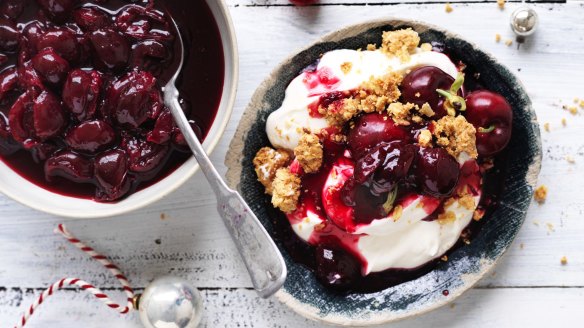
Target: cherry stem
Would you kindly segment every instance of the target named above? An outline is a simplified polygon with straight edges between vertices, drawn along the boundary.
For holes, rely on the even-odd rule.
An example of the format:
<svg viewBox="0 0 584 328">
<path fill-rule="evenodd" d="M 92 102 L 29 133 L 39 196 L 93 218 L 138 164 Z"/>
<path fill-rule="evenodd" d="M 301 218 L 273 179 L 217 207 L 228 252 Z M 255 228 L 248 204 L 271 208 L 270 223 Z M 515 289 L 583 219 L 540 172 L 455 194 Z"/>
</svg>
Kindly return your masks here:
<svg viewBox="0 0 584 328">
<path fill-rule="evenodd" d="M 489 133 L 495 130 L 495 125 L 493 124 L 491 125 L 487 128 L 480 127 L 478 128 L 478 132 L 483 133 Z"/>
<path fill-rule="evenodd" d="M 463 97 L 459 96 L 458 92 L 464 84 L 464 73 L 459 72 L 455 80 L 448 91 L 440 89 L 435 90 L 442 96 L 447 99 L 444 103 L 445 108 L 450 116 L 455 116 L 457 111 L 466 111 L 466 103 Z"/>
<path fill-rule="evenodd" d="M 387 214 L 389 214 L 393 208 L 394 207 L 394 203 L 396 199 L 397 195 L 397 187 L 395 187 L 388 195 L 386 202 L 382 205 Z"/>
</svg>

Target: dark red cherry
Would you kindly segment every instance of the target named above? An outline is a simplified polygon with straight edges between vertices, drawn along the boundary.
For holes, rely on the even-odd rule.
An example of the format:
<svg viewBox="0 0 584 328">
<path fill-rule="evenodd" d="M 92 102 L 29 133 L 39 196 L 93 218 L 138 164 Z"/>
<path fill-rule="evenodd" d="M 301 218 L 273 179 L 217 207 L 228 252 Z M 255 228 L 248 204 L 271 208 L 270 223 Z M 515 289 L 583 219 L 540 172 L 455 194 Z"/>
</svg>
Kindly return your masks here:
<svg viewBox="0 0 584 328">
<path fill-rule="evenodd" d="M 147 70 L 152 72 L 156 75 L 161 68 L 159 67 L 160 61 L 164 59 L 168 56 L 167 47 L 158 41 L 150 40 L 146 40 L 137 43 L 133 46 L 130 61 L 130 67 L 142 70 Z"/>
<path fill-rule="evenodd" d="M 112 22 L 110 15 L 97 7 L 84 7 L 76 9 L 73 13 L 73 17 L 76 23 L 83 31 L 90 32 L 100 29 L 108 27 Z"/>
<path fill-rule="evenodd" d="M 94 176 L 94 169 L 92 161 L 82 156 L 70 151 L 63 151 L 54 155 L 47 160 L 44 165 L 45 179 L 50 182 L 53 177 L 61 177 L 79 183 L 86 183 L 91 182 Z"/>
<path fill-rule="evenodd" d="M 452 77 L 440 69 L 434 66 L 424 66 L 415 69 L 405 76 L 401 85 L 402 98 L 404 102 L 409 102 L 421 106 L 427 102 L 436 114 L 433 118 L 437 119 L 446 115 L 446 112 L 443 108 L 443 98 L 435 91 L 438 89 L 449 90 L 454 81 Z"/>
<path fill-rule="evenodd" d="M 65 137 L 65 141 L 70 148 L 79 152 L 89 153 L 92 154 L 105 149 L 115 141 L 116 134 L 113 128 L 105 122 L 100 120 L 95 120 L 91 121 L 86 121 L 74 127 L 68 131 Z"/>
<path fill-rule="evenodd" d="M 130 45 L 125 37 L 120 33 L 112 29 L 100 29 L 89 34 L 89 38 L 95 53 L 94 58 L 94 63 L 99 67 L 103 69 L 116 70 L 120 70 L 126 68 L 129 59 L 130 51 Z"/>
<path fill-rule="evenodd" d="M 163 106 L 161 95 L 154 76 L 146 71 L 132 71 L 118 80 L 113 82 L 107 90 L 105 111 L 107 115 L 111 115 L 112 119 L 119 125 L 131 128 L 136 128 L 143 124 L 147 119 L 156 119 L 162 110 Z"/>
<path fill-rule="evenodd" d="M 52 48 L 46 48 L 32 58 L 32 64 L 34 68 L 45 81 L 54 85 L 60 85 L 65 79 L 70 69 L 69 63 L 55 52 Z"/>
<path fill-rule="evenodd" d="M 66 28 L 53 28 L 42 34 L 37 44 L 37 51 L 47 48 L 51 48 L 71 64 L 78 61 L 80 57 L 80 48 L 78 40 L 75 34 L 70 30 Z"/>
<path fill-rule="evenodd" d="M 34 90 L 35 94 L 46 88 L 45 87 L 41 79 L 41 78 L 33 66 L 32 60 L 29 60 L 18 66 L 18 82 L 20 87 L 30 90 Z"/>
<path fill-rule="evenodd" d="M 34 136 L 34 125 L 32 112 L 33 104 L 33 99 L 30 92 L 26 92 L 19 96 L 12 106 L 9 112 L 8 119 L 11 133 L 14 140 L 22 144 L 28 150 L 38 143 L 33 140 Z"/>
<path fill-rule="evenodd" d="M 77 69 L 70 72 L 64 84 L 62 97 L 65 105 L 70 112 L 80 121 L 93 118 L 95 114 L 102 86 L 102 78 L 100 73 L 94 70 L 86 71 L 79 69 Z"/>
<path fill-rule="evenodd" d="M 173 40 L 174 36 L 170 31 L 170 25 L 163 13 L 155 9 L 136 5 L 129 5 L 119 12 L 115 19 L 116 28 L 125 34 L 139 40 L 144 40 L 148 39 L 161 42 Z"/>
<path fill-rule="evenodd" d="M 161 167 L 164 163 L 164 161 L 169 151 L 168 145 L 159 145 L 139 138 L 127 136 L 123 138 L 121 146 L 125 149 L 128 155 L 129 169 L 134 172 L 142 173 L 150 172 Z"/>
<path fill-rule="evenodd" d="M 358 282 L 358 281 L 361 276 L 361 266 L 359 262 L 355 257 L 339 246 L 335 245 L 331 245 L 319 244 L 316 249 L 315 253 L 317 266 L 316 267 L 316 277 L 322 284 L 329 288 L 346 290 Z"/>
<path fill-rule="evenodd" d="M 172 115 L 168 109 L 165 109 L 160 115 L 156 121 L 154 127 L 147 135 L 147 140 L 154 143 L 159 144 L 163 144 L 168 143 L 172 136 L 172 134 L 175 130 L 174 120 Z"/>
<path fill-rule="evenodd" d="M 104 152 L 100 154 L 95 158 L 94 165 L 94 175 L 98 185 L 98 189 L 96 192 L 96 200 L 101 201 L 114 201 L 124 196 L 129 192 L 131 185 L 128 175 L 128 171 L 127 154 L 122 150 L 117 149 Z"/>
<path fill-rule="evenodd" d="M 24 8 L 25 2 L 22 0 L 3 0 L 0 4 L 0 15 L 3 15 L 9 18 L 14 20 L 20 16 Z"/>
<path fill-rule="evenodd" d="M 28 46 L 28 50 L 31 55 L 37 53 L 39 49 L 39 44 L 41 39 L 45 32 L 44 25 L 37 21 L 32 21 L 23 28 L 23 34 L 26 38 L 26 45 Z"/>
<path fill-rule="evenodd" d="M 376 113 L 372 113 L 370 114 L 366 114 L 356 120 L 354 127 L 349 131 L 348 138 L 348 145 L 355 158 L 361 157 L 367 150 L 381 142 L 388 142 L 396 140 L 408 142 L 411 138 L 407 128 L 396 125 L 393 120 L 385 115 Z"/>
<path fill-rule="evenodd" d="M 0 101 L 4 99 L 4 98 L 8 93 L 16 88 L 18 80 L 18 75 L 17 70 L 14 66 L 5 70 L 0 73 Z"/>
<path fill-rule="evenodd" d="M 42 142 L 29 149 L 33 160 L 35 163 L 39 164 L 43 163 L 50 157 L 58 150 L 58 146 L 53 143 L 49 142 Z"/>
<path fill-rule="evenodd" d="M 510 105 L 505 98 L 498 94 L 487 90 L 474 91 L 466 97 L 466 110 L 463 114 L 469 122 L 474 125 L 477 130 L 476 136 L 477 150 L 480 156 L 491 156 L 497 154 L 506 147 L 511 137 L 513 112 Z"/>
<path fill-rule="evenodd" d="M 8 118 L 3 114 L 5 113 L 0 112 L 0 155 L 8 156 L 14 153 L 20 149 L 20 147 L 17 142 L 14 141 L 11 134 L 10 127 L 8 123 Z"/>
<path fill-rule="evenodd" d="M 34 128 L 36 136 L 40 139 L 43 140 L 57 136 L 63 131 L 67 124 L 67 118 L 60 100 L 54 95 L 47 91 L 43 91 L 35 100 L 33 106 Z"/>
<path fill-rule="evenodd" d="M 452 156 L 443 148 L 430 148 L 420 147 L 413 168 L 413 174 L 417 183 L 425 194 L 436 197 L 446 197 L 450 196 L 457 184 L 460 173 L 460 167 L 456 159 Z"/>
<path fill-rule="evenodd" d="M 19 38 L 20 35 L 16 26 L 13 22 L 6 18 L 0 17 L 0 51 L 13 52 L 18 48 Z"/>
<path fill-rule="evenodd" d="M 66 21 L 70 13 L 75 6 L 78 2 L 78 0 L 37 0 L 37 2 L 43 10 L 48 17 L 52 20 L 59 23 Z"/>
<path fill-rule="evenodd" d="M 172 142 L 176 147 L 177 150 L 184 152 L 191 152 L 191 151 L 182 132 L 176 127 L 172 136 Z M 203 136 L 201 127 L 194 121 L 190 119 L 189 123 L 191 128 L 195 134 L 202 143 L 203 140 Z"/>
</svg>

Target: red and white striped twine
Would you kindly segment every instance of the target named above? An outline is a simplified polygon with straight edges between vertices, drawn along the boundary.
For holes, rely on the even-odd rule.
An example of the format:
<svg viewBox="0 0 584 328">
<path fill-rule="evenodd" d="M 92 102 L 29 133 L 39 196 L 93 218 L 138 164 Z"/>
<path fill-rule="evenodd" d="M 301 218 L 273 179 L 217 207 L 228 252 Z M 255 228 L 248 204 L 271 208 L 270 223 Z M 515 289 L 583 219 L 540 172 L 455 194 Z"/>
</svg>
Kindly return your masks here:
<svg viewBox="0 0 584 328">
<path fill-rule="evenodd" d="M 57 290 L 67 286 L 76 286 L 92 294 L 103 302 L 109 307 L 116 310 L 122 314 L 128 313 L 133 307 L 132 303 L 134 296 L 134 292 L 125 276 L 121 272 L 117 266 L 112 263 L 104 256 L 98 253 L 92 248 L 86 245 L 71 234 L 62 223 L 54 232 L 64 236 L 68 241 L 100 263 L 112 273 L 118 280 L 121 284 L 127 296 L 127 303 L 125 307 L 113 302 L 108 296 L 99 289 L 88 283 L 80 279 L 74 278 L 65 278 L 55 283 L 45 290 L 23 315 L 20 322 L 14 328 L 20 328 L 25 326 L 25 325 L 36 309 L 42 303 Z"/>
</svg>

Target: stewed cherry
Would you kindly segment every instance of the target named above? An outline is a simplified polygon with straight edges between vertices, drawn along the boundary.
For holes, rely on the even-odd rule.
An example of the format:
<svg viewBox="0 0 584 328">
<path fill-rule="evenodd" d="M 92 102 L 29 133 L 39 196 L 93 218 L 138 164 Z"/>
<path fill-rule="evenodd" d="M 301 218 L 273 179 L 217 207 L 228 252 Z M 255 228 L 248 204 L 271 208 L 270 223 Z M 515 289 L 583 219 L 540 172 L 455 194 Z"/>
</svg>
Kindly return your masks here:
<svg viewBox="0 0 584 328">
<path fill-rule="evenodd" d="M 401 141 L 407 141 L 411 140 L 411 136 L 406 128 L 399 126 L 390 118 L 386 115 L 378 113 L 372 113 L 370 114 L 365 114 L 356 120 L 354 126 L 348 133 L 348 144 L 349 148 L 356 158 L 360 157 L 368 151 L 372 147 L 382 142 L 388 142 L 396 140 Z"/>
<path fill-rule="evenodd" d="M 72 151 L 63 151 L 54 155 L 47 160 L 44 165 L 45 178 L 49 181 L 53 180 L 54 177 L 61 177 L 79 183 L 85 183 L 92 182 L 94 175 L 94 169 L 92 161 Z"/>
<path fill-rule="evenodd" d="M 97 107 L 103 83 L 101 73 L 95 70 L 88 70 L 76 69 L 70 72 L 63 86 L 62 98 L 66 107 L 77 120 L 80 121 L 93 118 L 97 109 Z"/>
<path fill-rule="evenodd" d="M 69 63 L 51 48 L 46 48 L 41 51 L 32 58 L 32 66 L 43 79 L 46 82 L 51 85 L 59 85 L 65 80 L 70 69 Z"/>
<path fill-rule="evenodd" d="M 75 126 L 68 131 L 65 136 L 65 141 L 71 149 L 81 153 L 88 153 L 93 154 L 105 149 L 113 144 L 116 138 L 116 134 L 113 128 L 107 123 L 101 120 L 84 121 L 76 126 Z"/>
<path fill-rule="evenodd" d="M 419 147 L 417 155 L 412 167 L 412 173 L 415 180 L 421 191 L 431 196 L 442 198 L 450 196 L 456 187 L 460 173 L 460 167 L 455 158 L 442 148 L 431 148 Z"/>
</svg>

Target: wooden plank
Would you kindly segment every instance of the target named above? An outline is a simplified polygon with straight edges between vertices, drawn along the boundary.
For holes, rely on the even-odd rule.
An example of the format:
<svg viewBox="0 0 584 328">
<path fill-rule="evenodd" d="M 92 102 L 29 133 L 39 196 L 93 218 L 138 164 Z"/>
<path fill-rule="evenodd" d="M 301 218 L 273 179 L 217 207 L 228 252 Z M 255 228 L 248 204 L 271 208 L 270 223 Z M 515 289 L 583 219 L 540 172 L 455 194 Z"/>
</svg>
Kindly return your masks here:
<svg viewBox="0 0 584 328">
<path fill-rule="evenodd" d="M 453 304 L 416 318 L 378 327 L 405 328 L 434 327 L 464 328 L 478 326 L 486 328 L 526 327 L 537 328 L 558 327 L 580 327 L 584 319 L 584 312 L 580 310 L 584 299 L 584 288 L 566 289 L 556 288 L 528 289 L 483 289 L 473 290 L 463 296 Z M 318 323 L 305 319 L 294 313 L 284 305 L 275 300 L 264 300 L 257 297 L 254 291 L 244 289 L 203 290 L 205 310 L 201 327 L 267 327 L 292 328 L 301 327 L 310 328 L 323 327 Z M 142 327 L 135 313 L 123 317 L 86 294 L 72 291 L 58 293 L 42 305 L 26 327 L 93 328 L 113 327 L 124 328 L 137 328 Z M 23 307 L 29 304 L 40 291 L 10 291 L 0 291 L 0 321 L 6 326 L 18 320 Z"/>
</svg>

